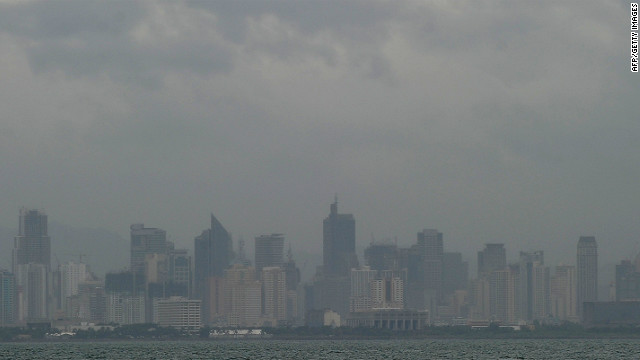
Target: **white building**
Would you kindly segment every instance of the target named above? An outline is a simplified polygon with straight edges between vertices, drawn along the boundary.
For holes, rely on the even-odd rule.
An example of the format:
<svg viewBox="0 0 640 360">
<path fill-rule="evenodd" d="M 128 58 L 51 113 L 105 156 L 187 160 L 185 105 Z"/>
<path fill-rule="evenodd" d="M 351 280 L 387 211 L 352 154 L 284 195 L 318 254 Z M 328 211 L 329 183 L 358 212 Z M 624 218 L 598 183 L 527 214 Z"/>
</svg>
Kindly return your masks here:
<svg viewBox="0 0 640 360">
<path fill-rule="evenodd" d="M 184 329 L 193 331 L 197 331 L 202 326 L 201 317 L 201 300 L 192 300 L 182 297 L 171 297 L 167 299 L 154 299 L 153 318 L 154 323 L 163 326 L 168 326 L 180 329 Z"/>
<path fill-rule="evenodd" d="M 73 296 L 78 295 L 79 284 L 87 280 L 88 271 L 86 263 L 75 263 L 72 261 L 61 265 L 60 266 L 60 309 L 66 309 L 67 298 Z"/>
<path fill-rule="evenodd" d="M 356 312 L 370 310 L 372 302 L 371 295 L 371 281 L 377 276 L 377 271 L 371 270 L 369 266 L 364 266 L 359 269 L 352 269 L 350 278 L 351 282 L 350 301 L 350 312 Z"/>
</svg>

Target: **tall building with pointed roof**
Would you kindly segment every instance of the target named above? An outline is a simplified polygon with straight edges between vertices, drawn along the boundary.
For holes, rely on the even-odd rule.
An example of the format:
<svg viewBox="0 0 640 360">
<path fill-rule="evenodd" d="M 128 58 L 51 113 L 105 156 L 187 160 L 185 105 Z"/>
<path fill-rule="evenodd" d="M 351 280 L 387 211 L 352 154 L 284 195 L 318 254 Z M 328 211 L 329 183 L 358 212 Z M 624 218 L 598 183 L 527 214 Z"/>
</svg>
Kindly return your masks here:
<svg viewBox="0 0 640 360">
<path fill-rule="evenodd" d="M 212 304 L 222 304 L 221 296 L 214 285 L 216 283 L 215 279 L 221 279 L 231 264 L 232 250 L 232 240 L 230 235 L 217 218 L 211 213 L 211 227 L 203 231 L 201 235 L 195 238 L 194 243 L 194 257 L 195 261 L 194 282 L 194 294 L 196 298 L 202 300 L 202 319 L 205 324 L 209 323 L 213 317 L 220 310 L 212 308 Z"/>
</svg>

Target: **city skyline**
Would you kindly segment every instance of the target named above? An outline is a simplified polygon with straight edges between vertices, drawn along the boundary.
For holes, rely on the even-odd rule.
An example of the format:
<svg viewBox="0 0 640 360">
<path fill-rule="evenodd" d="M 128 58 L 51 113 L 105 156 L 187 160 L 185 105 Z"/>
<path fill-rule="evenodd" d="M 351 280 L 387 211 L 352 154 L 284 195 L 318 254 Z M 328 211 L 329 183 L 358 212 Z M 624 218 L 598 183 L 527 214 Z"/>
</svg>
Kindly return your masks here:
<svg viewBox="0 0 640 360">
<path fill-rule="evenodd" d="M 371 241 L 364 253 L 364 266 L 359 265 L 354 244 L 355 218 L 353 214 L 339 214 L 336 197 L 323 221 L 325 250 L 324 260 L 334 258 L 330 270 L 319 266 L 313 279 L 299 288 L 299 271 L 290 250 L 285 264 L 283 257 L 284 238 L 282 234 L 256 236 L 256 267 L 244 263 L 231 252 L 231 237 L 217 218 L 211 214 L 210 227 L 194 239 L 194 263 L 187 249 L 177 249 L 161 228 L 149 228 L 137 223 L 131 225 L 130 256 L 131 267 L 128 271 L 107 273 L 103 282 L 92 273 L 88 264 L 68 262 L 53 269 L 49 267 L 50 253 L 44 259 L 41 248 L 50 248 L 46 213 L 23 208 L 19 212 L 20 229 L 15 241 L 15 259 L 23 259 L 14 265 L 14 274 L 3 272 L 4 282 L 2 304 L 4 322 L 46 321 L 62 317 L 131 324 L 155 321 L 171 323 L 173 314 L 184 310 L 191 328 L 200 324 L 213 324 L 225 326 L 279 326 L 301 324 L 306 313 L 328 309 L 336 312 L 344 324 L 370 320 L 381 314 L 391 314 L 408 329 L 407 317 L 426 316 L 430 324 L 444 323 L 490 321 L 512 324 L 522 321 L 594 321 L 594 308 L 612 306 L 598 298 L 598 252 L 595 236 L 580 236 L 577 245 L 576 265 L 552 267 L 545 263 L 543 250 L 520 251 L 519 262 L 506 264 L 504 243 L 487 243 L 478 254 L 478 275 L 469 282 L 468 265 L 459 253 L 444 252 L 445 235 L 436 229 L 424 229 L 417 233 L 415 244 L 409 247 Z M 609 295 L 611 300 L 632 298 L 638 269 L 624 259 L 616 269 L 616 293 Z"/>
<path fill-rule="evenodd" d="M 468 262 L 474 266 L 478 266 L 477 260 L 475 254 L 479 255 L 480 251 L 483 246 L 501 245 L 505 254 L 508 263 L 518 262 L 518 254 L 523 251 L 534 251 L 530 248 L 524 249 L 519 249 L 508 246 L 505 246 L 506 242 L 500 243 L 482 243 L 478 243 L 468 244 L 465 248 L 461 249 L 452 248 L 448 242 L 444 247 L 444 251 L 460 251 L 463 256 L 464 260 Z M 355 241 L 355 252 L 358 262 L 364 260 L 364 251 L 367 246 L 373 242 L 383 244 L 392 241 L 399 245 L 408 246 L 413 243 L 408 239 L 399 243 L 397 237 L 393 240 L 389 238 L 378 238 L 379 240 L 370 237 L 375 234 L 369 234 L 370 238 L 366 242 Z M 621 259 L 628 260 L 632 260 L 640 252 L 636 253 L 632 251 L 631 254 L 627 253 L 621 254 L 615 254 L 605 262 L 601 262 L 601 266 L 605 266 L 610 265 L 611 269 L 606 269 L 605 273 L 612 276 L 614 271 L 613 266 L 617 264 Z M 167 241 L 173 242 L 173 237 L 162 228 L 152 228 L 146 229 L 143 224 L 137 223 L 132 223 L 129 227 L 132 235 L 134 231 L 135 226 L 143 231 L 141 232 L 163 232 L 163 238 Z M 287 239 L 286 243 L 288 247 L 292 247 L 294 253 L 304 256 L 314 256 L 314 253 L 301 252 L 297 242 Z M 575 254 L 567 257 L 553 257 L 549 264 L 555 265 L 574 264 L 568 260 L 572 257 L 576 259 Z M 194 249 L 193 242 L 193 237 L 190 241 L 184 242 L 179 242 L 176 246 L 187 248 L 192 253 Z M 73 259 L 79 256 L 85 256 L 88 254 L 78 253 L 65 253 L 59 258 L 63 258 Z M 232 236 L 233 244 L 228 245 L 231 247 L 236 247 L 239 237 Z M 0 261 L 0 268 L 11 269 L 10 262 L 4 265 Z M 211 213 L 211 221 L 221 226 L 217 219 Z M 250 249 L 251 260 L 256 255 L 253 251 L 253 246 Z M 45 214 L 44 210 L 35 210 L 28 210 Z M 270 236 L 286 236 L 282 233 L 275 234 L 275 233 Z M 104 270 L 110 271 L 119 270 L 115 267 Z M 317 265 L 322 265 L 322 261 L 315 260 Z M 567 239 L 574 243 L 574 252 L 575 250 L 575 239 Z M 584 233 L 580 232 L 579 238 L 584 237 Z M 257 237 L 268 236 L 260 233 Z M 306 273 L 307 278 L 312 273 Z M 319 239 L 318 242 L 321 244 L 323 240 Z M 322 250 L 315 255 L 322 254 Z M 10 247 L 13 248 L 13 239 Z M 624 259 L 623 255 L 629 257 Z M 25 206 L 20 209 L 27 209 Z M 126 240 L 128 244 L 131 240 Z M 55 245 L 55 240 L 51 246 Z M 55 254 L 56 258 L 60 254 Z M 224 232 L 228 231 L 223 228 Z M 131 263 L 127 260 L 127 264 Z M 231 236 L 231 231 L 228 236 Z M 334 205 L 336 203 L 334 198 Z M 201 236 L 194 236 L 197 238 Z M 131 251 L 133 255 L 133 249 Z"/>
</svg>

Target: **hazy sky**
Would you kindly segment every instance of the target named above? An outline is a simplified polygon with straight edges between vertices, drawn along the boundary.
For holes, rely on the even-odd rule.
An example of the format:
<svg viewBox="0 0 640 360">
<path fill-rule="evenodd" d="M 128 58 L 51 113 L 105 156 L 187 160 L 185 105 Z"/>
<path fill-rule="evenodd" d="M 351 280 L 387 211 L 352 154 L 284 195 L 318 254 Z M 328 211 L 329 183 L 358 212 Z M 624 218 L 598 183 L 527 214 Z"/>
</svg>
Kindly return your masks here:
<svg viewBox="0 0 640 360">
<path fill-rule="evenodd" d="M 640 75 L 629 72 L 629 1 L 202 1 L 196 2 L 104 1 L 0 1 L 0 226 L 17 228 L 19 207 L 45 208 L 51 220 L 75 226 L 106 228 L 127 237 L 131 222 L 165 229 L 177 245 L 192 248 L 194 237 L 207 227 L 210 211 L 237 237 L 242 235 L 251 247 L 256 234 L 282 232 L 295 250 L 321 252 L 322 223 L 337 192 L 340 211 L 356 215 L 358 247 L 366 246 L 372 234 L 378 239 L 397 237 L 400 245 L 410 245 L 421 228 L 436 228 L 444 233 L 446 250 L 461 250 L 470 258 L 487 242 L 506 242 L 510 261 L 519 250 L 545 249 L 548 264 L 575 263 L 575 248 L 579 235 L 596 235 L 602 261 L 628 258 L 640 249 Z"/>
</svg>

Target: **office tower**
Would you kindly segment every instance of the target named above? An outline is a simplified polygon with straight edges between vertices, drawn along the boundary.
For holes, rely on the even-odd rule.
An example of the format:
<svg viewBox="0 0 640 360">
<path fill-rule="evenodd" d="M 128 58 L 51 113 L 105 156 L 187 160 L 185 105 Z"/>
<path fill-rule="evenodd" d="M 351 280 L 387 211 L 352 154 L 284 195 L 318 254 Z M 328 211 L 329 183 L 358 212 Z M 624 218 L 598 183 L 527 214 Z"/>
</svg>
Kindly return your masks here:
<svg viewBox="0 0 640 360">
<path fill-rule="evenodd" d="M 597 287 L 597 277 L 598 273 L 597 266 L 597 244 L 594 236 L 580 236 L 577 246 L 577 290 L 578 312 L 581 316 L 584 302 L 594 302 L 598 300 Z"/>
<path fill-rule="evenodd" d="M 576 321 L 577 319 L 577 310 L 576 308 L 577 302 L 576 298 L 577 294 L 577 281 L 576 266 L 557 266 L 551 281 L 551 312 L 555 319 L 561 320 Z"/>
<path fill-rule="evenodd" d="M 105 291 L 109 293 L 113 292 L 133 294 L 135 292 L 134 290 L 133 273 L 130 271 L 122 271 L 124 272 L 112 273 L 107 273 L 105 276 Z"/>
<path fill-rule="evenodd" d="M 351 268 L 358 268 L 358 263 L 355 248 L 355 220 L 353 214 L 339 214 L 338 209 L 337 196 L 330 208 L 330 214 L 323 222 L 323 271 L 325 276 L 343 276 L 348 277 Z"/>
<path fill-rule="evenodd" d="M 506 267 L 501 270 L 495 270 L 490 273 L 489 277 L 490 281 L 489 285 L 490 319 L 493 321 L 498 321 L 504 324 L 510 324 L 515 322 L 515 284 L 516 274 L 510 267 Z"/>
<path fill-rule="evenodd" d="M 0 326 L 14 324 L 16 320 L 17 302 L 16 280 L 14 275 L 8 271 L 4 270 L 0 270 Z"/>
<path fill-rule="evenodd" d="M 46 264 L 27 263 L 18 265 L 17 276 L 19 287 L 19 321 L 30 321 L 37 322 L 47 320 L 49 316 L 49 284 L 49 272 Z"/>
<path fill-rule="evenodd" d="M 458 252 L 443 252 L 442 283 L 443 296 L 450 296 L 457 290 L 467 289 L 468 285 L 468 262 L 462 260 L 462 254 Z"/>
<path fill-rule="evenodd" d="M 313 310 L 330 309 L 338 313 L 341 317 L 346 317 L 349 313 L 350 294 L 351 284 L 349 276 L 324 277 L 320 276 L 314 280 L 313 297 L 313 308 L 307 308 L 307 310 Z"/>
<path fill-rule="evenodd" d="M 19 265 L 31 263 L 45 265 L 47 270 L 50 270 L 51 246 L 51 241 L 47 231 L 47 216 L 43 211 L 27 209 L 24 208 L 20 210 L 19 219 L 19 234 L 14 238 L 13 261 L 13 271 L 15 275 Z"/>
<path fill-rule="evenodd" d="M 262 310 L 262 286 L 261 282 L 257 280 L 254 268 L 237 264 L 225 271 L 224 294 L 224 313 L 226 317 L 226 325 L 232 327 L 241 327 L 262 326 L 260 321 Z"/>
<path fill-rule="evenodd" d="M 210 278 L 222 278 L 231 263 L 232 249 L 232 243 L 231 236 L 214 215 L 211 213 L 211 228 L 203 231 L 201 235 L 195 238 L 194 243 L 195 264 L 194 279 L 194 294 L 196 298 L 202 300 L 202 319 L 203 323 L 208 324 L 213 318 L 212 303 L 222 303 L 221 299 L 215 299 L 210 297 L 219 293 L 212 291 L 211 285 L 217 282 Z"/>
<path fill-rule="evenodd" d="M 337 196 L 330 208 L 330 214 L 323 221 L 323 264 L 322 271 L 318 273 L 314 281 L 313 299 L 313 309 L 330 309 L 340 314 L 340 316 L 346 317 L 349 313 L 350 285 L 350 269 L 359 267 L 355 249 L 355 221 L 352 214 L 339 214 L 337 206 Z"/>
<path fill-rule="evenodd" d="M 485 321 L 491 319 L 491 292 L 490 279 L 483 277 L 470 280 L 470 302 L 469 317 L 473 320 L 480 320 Z"/>
<path fill-rule="evenodd" d="M 499 243 L 488 243 L 483 250 L 478 252 L 477 260 L 478 270 L 478 277 L 489 276 L 492 271 L 505 269 L 506 265 L 506 251 L 503 244 Z"/>
<path fill-rule="evenodd" d="M 640 270 L 638 267 L 638 259 L 637 257 L 635 263 L 628 260 L 623 260 L 620 264 L 615 266 L 615 285 L 616 283 L 615 298 L 616 301 L 627 301 L 631 300 L 636 301 L 640 301 Z"/>
<path fill-rule="evenodd" d="M 369 266 L 372 269 L 377 271 L 386 270 L 394 270 L 398 268 L 398 250 L 396 244 L 386 243 L 372 243 L 364 250 L 365 265 Z"/>
<path fill-rule="evenodd" d="M 287 260 L 283 267 L 285 273 L 287 296 L 287 303 L 286 307 L 287 319 L 291 324 L 295 324 L 298 320 L 302 320 L 304 316 L 301 312 L 303 308 L 303 297 L 301 289 L 299 289 L 299 285 L 301 278 L 300 269 L 297 267 L 292 254 L 291 246 L 289 246 L 287 257 Z"/>
<path fill-rule="evenodd" d="M 517 296 L 519 300 L 518 309 L 518 315 L 520 320 L 533 320 L 536 295 L 537 295 L 536 291 L 545 286 L 539 284 L 540 281 L 544 282 L 544 279 L 540 279 L 540 275 L 543 275 L 534 268 L 543 266 L 544 262 L 544 256 L 542 251 L 535 251 L 533 252 L 520 252 L 519 273 L 519 286 Z"/>
<path fill-rule="evenodd" d="M 286 287 L 288 291 L 296 291 L 301 280 L 300 269 L 297 267 L 292 254 L 291 246 L 289 246 L 287 257 L 287 261 L 283 267 L 285 271 L 286 275 Z"/>
<path fill-rule="evenodd" d="M 168 255 L 168 276 L 169 284 L 177 289 L 178 293 L 175 295 L 189 298 L 191 296 L 192 286 L 191 256 L 189 256 L 186 249 L 170 249 Z"/>
<path fill-rule="evenodd" d="M 156 228 L 145 228 L 143 224 L 134 224 L 130 226 L 130 235 L 131 239 L 130 250 L 130 269 L 136 276 L 135 281 L 144 282 L 145 261 L 145 257 L 150 254 L 165 254 L 167 249 L 166 232 L 163 230 Z"/>
<path fill-rule="evenodd" d="M 422 261 L 424 277 L 424 307 L 430 311 L 432 320 L 437 319 L 438 315 L 437 309 L 439 304 L 442 300 L 442 276 L 443 254 L 443 234 L 434 229 L 425 229 L 417 234 L 417 247 L 422 257 Z"/>
<path fill-rule="evenodd" d="M 66 306 L 67 298 L 78 294 L 79 285 L 87 279 L 89 273 L 88 272 L 87 265 L 83 263 L 76 263 L 71 261 L 60 265 L 60 301 L 59 299 L 60 309 L 65 310 Z"/>
<path fill-rule="evenodd" d="M 255 269 L 259 275 L 264 267 L 281 267 L 283 264 L 284 236 L 283 234 L 272 234 L 270 235 L 261 235 L 255 238 Z"/>
<path fill-rule="evenodd" d="M 241 236 L 238 242 L 238 246 L 236 255 L 235 259 L 235 263 L 240 264 L 246 266 L 252 266 L 251 262 L 247 257 L 245 251 L 245 242 L 244 240 Z"/>
<path fill-rule="evenodd" d="M 542 264 L 535 264 L 532 269 L 533 269 L 533 319 L 543 319 L 547 318 L 551 315 L 550 292 L 550 274 L 549 267 L 545 266 Z"/>
<path fill-rule="evenodd" d="M 433 291 L 439 295 L 441 294 L 442 286 L 443 245 L 443 234 L 434 229 L 425 229 L 417 234 L 417 244 L 424 258 L 424 274 L 425 290 L 429 291 Z"/>
<path fill-rule="evenodd" d="M 283 322 L 287 319 L 286 306 L 286 298 L 287 294 L 286 287 L 286 276 L 284 270 L 280 267 L 263 267 L 262 272 L 263 298 L 263 314 L 265 318 L 270 320 L 272 326 L 277 326 L 279 322 Z"/>
</svg>

